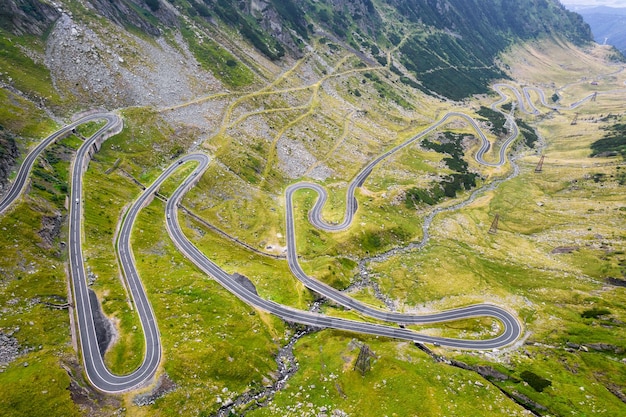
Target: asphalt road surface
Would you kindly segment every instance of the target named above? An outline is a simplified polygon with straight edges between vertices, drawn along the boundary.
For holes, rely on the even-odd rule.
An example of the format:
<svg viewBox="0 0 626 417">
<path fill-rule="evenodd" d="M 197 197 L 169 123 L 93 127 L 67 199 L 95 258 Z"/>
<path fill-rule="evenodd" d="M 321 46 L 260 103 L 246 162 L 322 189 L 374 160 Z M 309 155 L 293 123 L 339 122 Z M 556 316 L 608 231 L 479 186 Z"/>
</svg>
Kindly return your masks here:
<svg viewBox="0 0 626 417">
<path fill-rule="evenodd" d="M 120 392 L 139 386 L 152 378 L 160 361 L 161 353 L 157 326 L 144 290 L 138 278 L 127 275 L 130 292 L 141 321 L 146 342 L 146 350 L 143 363 L 139 368 L 130 374 L 121 376 L 112 374 L 106 367 L 100 354 L 96 334 L 95 327 L 89 301 L 89 296 L 82 252 L 82 178 L 89 162 L 89 152 L 97 140 L 101 140 L 116 127 L 121 128 L 121 120 L 114 114 L 105 113 L 96 115 L 107 120 L 107 125 L 86 141 L 78 150 L 72 169 L 72 184 L 70 197 L 68 253 L 74 296 L 75 311 L 85 371 L 91 384 L 102 391 L 111 393 Z M 132 210 L 142 203 L 135 202 L 131 208 L 123 226 L 125 231 L 132 226 L 133 217 Z"/>
<path fill-rule="evenodd" d="M 511 116 L 506 115 L 510 126 L 510 133 L 500 149 L 499 161 L 495 163 L 487 163 L 482 157 L 489 148 L 489 142 L 474 119 L 463 113 L 449 112 L 439 121 L 410 139 L 384 153 L 361 170 L 349 184 L 346 194 L 346 207 L 343 221 L 335 225 L 322 220 L 322 210 L 327 199 L 326 190 L 318 184 L 306 182 L 297 183 L 288 187 L 285 194 L 286 204 L 286 224 L 287 258 L 291 271 L 306 287 L 343 306 L 379 320 L 405 324 L 421 324 L 447 321 L 470 317 L 487 316 L 501 320 L 505 327 L 505 331 L 519 336 L 521 332 L 520 324 L 508 311 L 493 305 L 477 305 L 425 315 L 411 315 L 380 310 L 362 303 L 306 274 L 299 265 L 296 244 L 295 227 L 293 215 L 293 196 L 296 191 L 303 189 L 311 189 L 319 195 L 309 214 L 309 221 L 318 229 L 328 231 L 337 231 L 344 230 L 351 224 L 358 205 L 355 195 L 356 188 L 362 186 L 374 168 L 388 157 L 427 135 L 448 122 L 451 117 L 463 118 L 471 124 L 482 140 L 482 145 L 475 157 L 479 163 L 492 166 L 502 166 L 506 161 L 506 150 L 518 134 L 517 126 Z M 448 340 L 436 340 L 442 345 L 451 346 Z M 466 347 L 471 345 L 472 341 L 468 341 Z"/>
<path fill-rule="evenodd" d="M 27 155 L 19 169 L 15 179 L 12 184 L 11 187 L 0 203 L 0 213 L 2 213 L 20 196 L 27 182 L 28 177 L 37 158 L 44 149 L 59 139 L 69 134 L 73 129 L 82 124 L 101 119 L 106 119 L 108 123 L 103 129 L 107 128 L 115 116 L 109 114 L 95 113 L 84 117 L 62 128 L 49 136 L 41 142 Z M 106 130 L 101 130 L 100 135 Z"/>
<path fill-rule="evenodd" d="M 161 361 L 161 347 L 157 323 L 134 263 L 130 242 L 133 223 L 141 208 L 147 204 L 163 181 L 181 164 L 188 161 L 196 160 L 200 164 L 175 192 L 168 202 L 166 212 L 166 222 L 168 230 L 177 247 L 202 270 L 214 278 L 239 298 L 253 306 L 279 316 L 285 320 L 322 328 L 331 328 L 427 343 L 438 343 L 446 346 L 469 349 L 491 349 L 506 346 L 518 339 L 521 333 L 521 326 L 511 314 L 496 306 L 483 304 L 422 316 L 413 316 L 365 309 L 358 303 L 340 293 L 327 295 L 342 304 L 384 320 L 402 323 L 429 323 L 470 317 L 489 316 L 501 320 L 504 331 L 496 337 L 488 340 L 467 340 L 432 337 L 394 326 L 387 326 L 336 318 L 291 308 L 263 299 L 236 282 L 232 277 L 212 262 L 193 245 L 183 234 L 178 223 L 177 204 L 188 189 L 192 187 L 209 163 L 207 155 L 195 154 L 186 156 L 170 166 L 131 206 L 121 227 L 117 245 L 120 264 L 126 278 L 134 306 L 139 316 L 145 340 L 144 360 L 138 369 L 126 375 L 114 375 L 107 369 L 99 350 L 89 296 L 82 252 L 82 177 L 88 165 L 95 141 L 101 141 L 121 129 L 121 119 L 111 113 L 94 113 L 63 128 L 47 138 L 28 155 L 20 169 L 12 187 L 0 206 L 3 211 L 19 196 L 25 185 L 34 162 L 43 149 L 79 125 L 94 120 L 104 119 L 107 124 L 79 147 L 72 169 L 72 181 L 69 212 L 69 235 L 68 244 L 70 272 L 74 295 L 75 312 L 85 372 L 92 385 L 104 392 L 115 393 L 127 391 L 151 381 Z M 439 122 L 406 143 L 394 148 L 371 163 L 353 180 L 352 195 L 357 186 L 363 183 L 375 165 L 391 154 L 429 133 L 455 115 L 470 121 L 469 116 L 459 113 L 450 113 Z M 356 199 L 354 207 L 345 226 L 350 224 L 356 206 Z M 293 225 L 292 208 L 288 207 L 288 215 Z M 291 246 L 296 258 L 294 242 Z M 292 231 L 290 236 L 295 239 Z"/>
<path fill-rule="evenodd" d="M 206 257 L 184 234 L 180 227 L 177 212 L 178 205 L 184 194 L 193 184 L 209 163 L 209 158 L 202 154 L 193 154 L 185 156 L 183 161 L 195 160 L 200 163 L 196 169 L 172 195 L 166 204 L 166 223 L 168 232 L 179 250 L 199 268 L 215 279 L 225 288 L 245 302 L 255 307 L 276 315 L 287 321 L 300 323 L 316 327 L 338 329 L 387 337 L 430 343 L 438 343 L 445 346 L 467 349 L 491 349 L 503 347 L 514 343 L 521 334 L 521 327 L 518 321 L 508 312 L 496 306 L 483 304 L 422 316 L 405 315 L 380 311 L 381 318 L 406 323 L 431 323 L 471 317 L 487 316 L 496 318 L 502 322 L 504 329 L 497 337 L 486 340 L 467 340 L 427 336 L 400 327 L 374 324 L 332 317 L 292 308 L 261 298 L 240 284 L 235 279 Z"/>
<path fill-rule="evenodd" d="M 177 211 L 178 204 L 185 192 L 191 188 L 209 164 L 209 158 L 202 154 L 187 155 L 167 168 L 162 174 L 131 206 L 121 227 L 118 242 L 119 261 L 127 281 L 132 300 L 141 322 L 145 339 L 144 359 L 139 368 L 127 375 L 114 375 L 105 366 L 99 351 L 89 299 L 82 249 L 82 175 L 87 168 L 94 143 L 100 141 L 121 129 L 121 121 L 116 115 L 108 113 L 91 114 L 65 127 L 41 142 L 25 159 L 10 190 L 0 204 L 1 213 L 22 193 L 35 160 L 44 148 L 79 125 L 93 120 L 104 119 L 107 123 L 80 147 L 72 167 L 72 183 L 69 214 L 69 260 L 81 349 L 87 377 L 94 386 L 103 391 L 113 393 L 126 391 L 141 385 L 152 379 L 161 361 L 161 346 L 156 320 L 136 269 L 130 245 L 131 233 L 134 221 L 141 208 L 148 204 L 161 183 L 184 162 L 197 161 L 198 166 L 168 200 L 166 210 L 166 226 L 175 244 L 191 261 L 242 300 L 255 307 L 279 316 L 285 320 L 322 328 L 331 328 L 466 349 L 494 349 L 512 344 L 521 336 L 522 326 L 512 314 L 495 305 L 482 304 L 425 315 L 409 315 L 379 310 L 363 304 L 304 274 L 298 263 L 295 238 L 292 196 L 300 188 L 310 188 L 318 192 L 319 198 L 310 215 L 311 222 L 317 227 L 326 230 L 342 230 L 350 225 L 357 207 L 354 190 L 362 185 L 374 168 L 392 154 L 422 138 L 455 117 L 463 118 L 474 127 L 483 142 L 475 157 L 479 163 L 492 166 L 504 165 L 506 149 L 518 134 L 512 117 L 506 114 L 511 134 L 500 148 L 499 161 L 492 163 L 484 161 L 483 156 L 490 148 L 489 142 L 474 120 L 464 113 L 452 112 L 445 115 L 442 119 L 411 139 L 391 149 L 367 165 L 350 183 L 346 196 L 348 203 L 342 224 L 331 225 L 322 220 L 321 211 L 326 199 L 326 191 L 317 184 L 301 183 L 289 187 L 286 192 L 288 261 L 293 273 L 313 290 L 346 307 L 384 321 L 407 324 L 432 323 L 474 317 L 492 317 L 502 322 L 502 332 L 496 337 L 485 340 L 467 340 L 427 336 L 393 325 L 380 325 L 332 317 L 291 308 L 263 299 L 238 283 L 228 274 L 211 261 L 186 238 L 179 225 Z M 518 91 L 516 97 L 521 104 L 521 96 Z"/>
</svg>

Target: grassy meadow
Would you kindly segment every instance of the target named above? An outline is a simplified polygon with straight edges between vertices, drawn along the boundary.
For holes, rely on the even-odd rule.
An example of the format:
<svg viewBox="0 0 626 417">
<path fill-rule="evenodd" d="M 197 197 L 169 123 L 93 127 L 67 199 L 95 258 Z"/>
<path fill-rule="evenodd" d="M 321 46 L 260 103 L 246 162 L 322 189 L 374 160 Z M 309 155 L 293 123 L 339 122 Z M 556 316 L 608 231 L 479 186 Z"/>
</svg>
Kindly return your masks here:
<svg viewBox="0 0 626 417">
<path fill-rule="evenodd" d="M 514 143 L 520 174 L 480 193 L 471 204 L 436 215 L 430 228 L 430 239 L 422 250 L 401 250 L 382 261 L 364 263 L 369 281 L 400 311 L 422 313 L 487 301 L 515 312 L 526 332 L 516 346 L 484 353 L 432 347 L 448 361 L 438 361 L 410 343 L 331 330 L 317 330 L 299 339 L 294 348 L 298 370 L 266 406 L 247 405 L 235 411 L 251 416 L 327 415 L 522 416 L 528 410 L 549 415 L 623 415 L 626 374 L 626 291 L 611 283 L 626 276 L 626 186 L 619 182 L 626 165 L 622 157 L 590 157 L 592 143 L 602 137 L 610 124 L 624 123 L 623 90 L 626 74 L 599 60 L 608 54 L 602 46 L 580 51 L 557 41 L 553 46 L 530 42 L 501 57 L 518 86 L 542 86 L 548 99 L 556 92 L 563 107 L 597 91 L 597 97 L 574 110 L 543 110 L 541 115 L 514 114 L 536 129 L 542 144 L 533 150 Z M 65 244 L 67 229 L 65 221 L 70 161 L 81 140 L 72 135 L 47 150 L 34 169 L 29 189 L 16 205 L 0 217 L 0 331 L 18 339 L 21 351 L 16 361 L 0 367 L 0 409 L 11 415 L 109 415 L 115 412 L 132 416 L 214 415 L 218 408 L 243 393 L 271 385 L 277 378 L 276 354 L 295 332 L 295 327 L 243 303 L 201 272 L 177 251 L 165 230 L 164 203 L 156 198 L 141 212 L 131 238 L 135 259 L 159 325 L 164 354 L 159 374 L 173 382 L 173 390 L 145 406 L 134 405 L 135 392 L 106 397 L 89 389 L 82 375 L 67 310 L 49 306 L 68 301 Z M 318 181 L 330 191 L 323 215 L 328 221 L 342 221 L 347 184 L 371 160 L 422 131 L 451 110 L 472 115 L 495 100 L 495 93 L 457 102 L 425 96 L 405 84 L 386 66 L 367 67 L 327 39 L 314 42 L 315 53 L 306 53 L 289 68 L 254 91 L 265 72 L 227 63 L 232 55 L 209 42 L 190 44 L 196 56 L 223 56 L 221 80 L 239 92 L 213 98 L 221 119 L 200 147 L 210 154 L 212 163 L 183 201 L 185 207 L 208 223 L 268 255 L 285 254 L 285 187 L 300 180 Z M 174 124 L 165 112 L 135 107 L 120 110 L 125 123 L 123 133 L 107 140 L 85 173 L 83 244 L 91 284 L 118 333 L 104 360 L 114 373 L 128 373 L 143 360 L 144 339 L 114 252 L 117 229 L 128 207 L 145 186 L 200 139 L 196 127 Z M 414 143 L 376 167 L 356 196 L 359 206 L 352 225 L 345 232 L 329 233 L 313 229 L 306 216 L 317 195 L 310 191 L 298 191 L 294 200 L 298 254 L 304 271 L 342 291 L 359 280 L 359 261 L 422 240 L 424 217 L 437 207 L 449 207 L 470 197 L 466 189 L 434 206 L 405 204 L 408 189 L 435 187 L 454 171 L 444 162 L 445 155 Z M 317 297 L 292 276 L 284 259 L 252 252 L 181 211 L 178 216 L 185 234 L 222 269 L 247 276 L 262 297 L 299 309 L 308 309 Z M 22 134 L 24 150 L 58 127 L 41 110 L 25 99 L 1 88 L 0 123 Z M 480 144 L 466 122 L 455 120 L 427 138 L 440 141 L 443 131 L 462 134 L 463 160 L 479 176 L 478 187 L 511 174 L 511 162 L 500 168 L 480 167 L 472 157 Z M 412 328 L 423 333 L 448 337 L 490 338 L 501 330 L 498 321 L 480 318 Z M 50 92 L 49 76 L 38 63 L 23 61 L 0 69 L 10 75 L 18 63 L 27 67 L 25 82 L 58 107 L 66 103 Z M 372 349 L 371 369 L 363 376 L 353 368 L 363 343 Z M 351 288 L 353 296 L 376 307 L 385 308 L 371 286 Z M 184 163 L 159 191 L 167 197 L 193 168 Z M 504 377 L 493 379 L 451 364 L 450 360 L 497 370 Z M 326 302 L 320 310 L 329 315 L 369 320 Z M 487 160 L 496 158 L 500 139 L 488 132 L 493 145 Z M 85 137 L 98 130 L 98 123 L 77 129 Z M 497 234 L 487 233 L 496 214 L 499 218 Z M 218 64 L 207 58 L 198 62 L 207 69 Z M 545 156 L 542 173 L 534 172 L 540 157 Z M 537 93 L 530 93 L 539 108 Z"/>
<path fill-rule="evenodd" d="M 615 176 L 624 163 L 620 158 L 589 158 L 591 143 L 602 136 L 606 114 L 619 112 L 617 97 L 607 92 L 575 110 L 546 111 L 540 116 L 516 115 L 537 129 L 543 143 L 540 150 L 517 149 L 520 174 L 479 195 L 471 205 L 437 215 L 430 229 L 430 241 L 421 251 L 407 251 L 367 265 L 370 279 L 402 311 L 420 313 L 488 301 L 514 311 L 527 329 L 523 339 L 507 350 L 482 353 L 435 348 L 436 353 L 472 366 L 489 366 L 505 374 L 505 380 L 488 380 L 477 373 L 437 362 L 410 344 L 327 330 L 303 337 L 294 347 L 300 369 L 268 405 L 249 411 L 247 415 L 316 415 L 321 412 L 354 415 L 405 415 L 407 409 L 418 415 L 483 415 L 485 408 L 496 415 L 522 415 L 524 408 L 561 415 L 574 411 L 583 415 L 618 415 L 625 406 L 614 393 L 625 379 L 620 365 L 624 354 L 624 289 L 608 285 L 605 278 L 622 276 L 625 239 L 619 225 L 624 223 L 623 191 Z M 383 150 L 414 135 L 445 112 L 446 105 L 388 120 L 368 119 L 367 123 L 329 114 L 338 102 L 325 96 L 323 108 L 316 107 L 315 96 L 295 123 L 273 135 L 258 134 L 254 148 L 261 165 L 249 171 L 239 171 L 233 129 L 279 125 L 281 116 L 303 105 L 307 98 L 297 95 L 290 103 L 269 93 L 236 99 L 224 120 L 224 135 L 230 135 L 228 152 L 219 155 L 183 204 L 210 223 L 264 252 L 279 253 L 284 246 L 284 198 L 280 184 L 287 182 L 278 154 L 267 158 L 265 168 L 261 157 L 277 145 L 280 137 L 302 138 L 307 150 L 333 172 L 321 182 L 331 191 L 324 215 L 330 221 L 341 221 L 345 207 L 345 187 L 360 165 L 345 166 L 346 155 L 363 164 Z M 295 196 L 297 246 L 306 272 L 337 288 L 347 288 L 355 279 L 357 260 L 422 239 L 422 217 L 433 209 L 427 206 L 409 209 L 402 198 L 406 189 L 416 184 L 429 184 L 443 168 L 442 155 L 415 145 L 398 153 L 376 169 L 357 195 L 359 210 L 351 227 L 345 232 L 327 233 L 313 229 L 306 218 L 316 194 L 303 190 Z M 288 274 L 285 261 L 254 255 L 181 214 L 186 233 L 208 256 L 228 271 L 248 275 L 263 297 L 304 309 L 313 297 Z M 473 319 L 413 328 L 433 336 L 490 338 L 501 330 L 499 323 L 486 319 Z M 563 105 L 593 90 L 573 72 L 556 68 L 547 74 L 556 86 L 571 85 L 561 91 Z M 511 173 L 510 163 L 498 169 L 478 167 L 471 157 L 479 142 L 467 139 L 465 161 L 483 177 L 478 186 Z M 367 343 L 376 354 L 369 373 L 363 376 L 353 370 L 360 343 Z M 343 97 L 349 97 L 353 75 L 327 81 Z M 353 290 L 355 297 L 383 309 L 383 303 L 367 288 Z M 321 311 L 335 316 L 364 319 L 328 304 Z M 529 43 L 526 66 L 539 65 L 543 58 Z M 466 134 L 472 133 L 463 122 L 451 122 L 444 130 Z M 493 101 L 494 97 L 483 97 L 463 110 L 469 113 Z M 263 327 L 276 343 L 281 332 L 266 322 Z M 467 199 L 467 191 L 441 203 L 446 206 Z M 359 153 L 351 139 L 355 127 L 363 141 Z M 497 234 L 487 233 L 496 213 L 500 216 Z M 533 172 L 541 154 L 545 156 L 542 173 Z M 163 408 L 176 394 L 169 394 L 160 400 Z M 522 65 L 512 68 L 512 73 L 531 71 Z M 217 136 L 211 146 L 222 146 L 224 136 Z M 317 94 L 315 89 L 296 87 L 296 91 Z M 612 70 L 606 67 L 591 67 L 599 74 Z M 382 132 L 392 133 L 383 141 L 375 139 Z M 260 100 L 267 105 L 263 111 L 255 110 Z M 569 124 L 577 111 L 579 123 Z M 264 171 L 268 176 L 249 181 Z M 289 85 L 289 74 L 280 82 Z"/>
</svg>

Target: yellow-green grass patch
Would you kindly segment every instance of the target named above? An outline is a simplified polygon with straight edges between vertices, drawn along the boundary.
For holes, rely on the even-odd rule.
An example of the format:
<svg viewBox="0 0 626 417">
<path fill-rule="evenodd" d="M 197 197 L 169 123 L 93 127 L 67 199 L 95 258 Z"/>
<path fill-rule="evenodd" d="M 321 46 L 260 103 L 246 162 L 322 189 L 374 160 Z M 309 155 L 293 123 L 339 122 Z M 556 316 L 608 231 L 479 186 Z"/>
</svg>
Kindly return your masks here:
<svg viewBox="0 0 626 417">
<path fill-rule="evenodd" d="M 178 387 L 175 391 L 157 400 L 154 405 L 149 406 L 151 415 L 179 415 L 180 412 L 194 414 L 214 412 L 223 402 L 254 386 L 259 386 L 272 379 L 276 365 L 272 357 L 280 344 L 284 343 L 286 332 L 284 324 L 274 317 L 259 312 L 237 299 L 209 277 L 200 272 L 178 251 L 169 238 L 163 221 L 154 221 L 164 209 L 163 203 L 155 199 L 139 216 L 136 229 L 143 232 L 133 234 L 133 246 L 140 275 L 149 295 L 159 326 L 163 348 L 163 368 Z M 185 228 L 188 235 L 194 233 Z"/>
<path fill-rule="evenodd" d="M 326 330 L 307 336 L 297 343 L 295 350 L 299 362 L 307 365 L 291 378 L 284 390 L 278 392 L 270 405 L 250 412 L 251 416 L 288 415 L 295 412 L 299 415 L 316 415 L 324 406 L 325 412 L 332 413 L 334 409 L 358 416 L 406 415 L 407 411 L 416 415 L 483 416 L 487 408 L 490 415 L 514 416 L 524 414 L 523 409 L 510 400 L 475 373 L 437 363 L 410 343 L 365 336 L 356 336 L 350 333 Z M 364 375 L 353 369 L 362 343 L 366 343 L 376 356 L 370 359 L 371 369 Z"/>
</svg>

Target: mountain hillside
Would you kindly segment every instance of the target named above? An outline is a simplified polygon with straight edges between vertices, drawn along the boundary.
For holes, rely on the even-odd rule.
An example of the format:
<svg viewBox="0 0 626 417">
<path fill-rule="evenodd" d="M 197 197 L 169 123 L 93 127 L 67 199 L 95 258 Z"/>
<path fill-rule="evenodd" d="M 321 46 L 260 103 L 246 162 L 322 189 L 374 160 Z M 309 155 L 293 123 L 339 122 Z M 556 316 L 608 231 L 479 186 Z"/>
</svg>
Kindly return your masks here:
<svg viewBox="0 0 626 417">
<path fill-rule="evenodd" d="M 71 3 L 55 8 L 35 0 L 19 2 L 4 0 L 2 26 L 7 34 L 45 36 L 47 65 L 58 80 L 58 88 L 96 102 L 129 105 L 135 100 L 131 97 L 115 97 L 116 92 L 95 85 L 96 90 L 77 91 L 93 81 L 92 72 L 100 72 L 120 82 L 117 90 L 132 88 L 120 73 L 141 77 L 133 65 L 125 70 L 115 67 L 116 57 L 110 53 L 121 47 L 122 39 L 112 34 L 122 27 L 134 34 L 144 34 L 143 41 L 151 39 L 189 51 L 203 68 L 208 70 L 228 87 L 241 87 L 253 82 L 251 58 L 228 34 L 235 33 L 271 61 L 281 60 L 286 53 L 295 58 L 304 53 L 311 36 L 322 31 L 383 65 L 390 65 L 397 72 L 417 80 L 417 85 L 424 91 L 457 100 L 485 91 L 489 80 L 506 76 L 495 64 L 496 56 L 513 42 L 556 35 L 578 44 L 591 41 L 589 29 L 576 14 L 566 11 L 558 2 L 542 0 L 507 1 L 393 0 L 374 3 L 370 0 L 314 2 L 274 1 L 237 1 L 220 0 L 201 2 L 181 0 L 171 3 L 160 0 L 141 1 L 135 0 L 94 1 L 79 5 Z M 149 60 L 140 50 L 132 52 L 133 42 L 128 42 L 129 51 L 123 53 L 136 55 L 139 60 Z M 396 47 L 399 52 L 389 64 L 384 50 Z M 57 38 L 67 31 L 77 42 Z M 98 18 L 106 19 L 96 24 Z"/>
<path fill-rule="evenodd" d="M 626 415 L 626 238 L 624 110 L 626 71 L 613 48 L 593 42 L 588 24 L 553 0 L 0 0 L 0 416 L 331 416 L 335 417 L 430 416 Z M 33 164 L 20 195 L 5 208 L 3 197 L 24 178 L 17 169 Z M 38 146 L 48 137 L 54 140 L 37 154 Z M 85 282 L 84 298 L 72 284 Z M 414 317 L 435 313 L 437 321 Z M 91 366 L 101 359 L 108 371 Z M 75 162 L 85 149 L 90 158 Z"/>
<path fill-rule="evenodd" d="M 579 6 L 575 7 L 570 8 L 577 13 L 579 13 L 590 26 L 596 41 L 601 44 L 607 44 L 615 46 L 622 54 L 626 54 L 626 8 L 610 7 L 605 6 L 591 7 Z"/>
<path fill-rule="evenodd" d="M 350 51 L 366 66 L 383 66 L 391 71 L 390 77 L 410 88 L 438 97 L 459 100 L 487 91 L 491 80 L 507 78 L 506 69 L 498 64 L 497 56 L 515 42 L 555 37 L 581 44 L 590 41 L 590 30 L 577 15 L 566 10 L 556 1 L 534 0 L 514 1 L 393 0 L 323 1 L 209 0 L 202 2 L 179 0 L 171 3 L 161 0 L 124 0 L 57 3 L 55 7 L 37 0 L 2 0 L 0 25 L 3 45 L 0 79 L 11 94 L 17 93 L 41 109 L 62 117 L 80 108 L 99 106 L 112 108 L 136 105 L 169 106 L 221 90 L 245 90 L 267 82 L 295 59 L 301 58 L 318 39 L 327 39 L 332 47 Z M 377 89 L 405 107 L 406 101 L 378 83 Z"/>
</svg>

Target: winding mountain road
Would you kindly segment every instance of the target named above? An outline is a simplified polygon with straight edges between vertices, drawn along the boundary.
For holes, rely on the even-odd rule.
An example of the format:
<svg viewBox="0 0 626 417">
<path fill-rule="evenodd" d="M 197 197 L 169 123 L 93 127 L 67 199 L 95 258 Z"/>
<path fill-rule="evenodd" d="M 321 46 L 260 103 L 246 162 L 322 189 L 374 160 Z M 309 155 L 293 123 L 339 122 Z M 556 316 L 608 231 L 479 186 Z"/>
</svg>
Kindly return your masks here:
<svg viewBox="0 0 626 417">
<path fill-rule="evenodd" d="M 114 115 L 99 113 L 94 113 L 79 119 L 55 132 L 46 138 L 30 151 L 20 166 L 15 179 L 10 188 L 0 203 L 0 214 L 4 212 L 21 194 L 24 189 L 33 166 L 36 160 L 43 150 L 55 142 L 60 138 L 62 138 L 69 134 L 78 126 L 96 120 L 103 119 L 107 119 L 107 125 L 98 131 L 94 136 L 104 134 L 114 122 L 113 119 L 117 120 Z"/>
<path fill-rule="evenodd" d="M 102 135 L 117 126 L 121 127 L 121 119 L 111 113 L 104 113 L 94 115 L 107 120 L 107 124 L 101 130 L 86 141 L 78 150 L 72 169 L 72 182 L 69 215 L 69 230 L 68 249 L 70 272 L 74 293 L 74 303 L 85 372 L 92 385 L 102 391 L 112 393 L 121 392 L 141 385 L 153 377 L 161 358 L 161 350 L 157 326 L 149 303 L 138 276 L 129 273 L 124 251 L 119 256 L 125 272 L 132 298 L 141 321 L 146 342 L 146 349 L 143 362 L 138 369 L 127 375 L 114 375 L 107 368 L 100 353 L 91 309 L 82 249 L 82 177 L 87 168 L 92 153 L 97 150 L 98 142 L 107 139 Z M 138 210 L 144 202 L 148 193 L 144 193 L 131 207 L 123 225 L 119 240 L 123 242 L 125 237 L 129 237 L 134 219 Z M 134 265 L 130 256 L 130 264 L 133 269 Z"/>
<path fill-rule="evenodd" d="M 346 208 L 343 221 L 338 224 L 331 224 L 323 220 L 321 213 L 327 199 L 327 194 L 324 188 L 317 184 L 308 182 L 301 182 L 291 185 L 286 189 L 287 213 L 287 228 L 289 237 L 289 227 L 293 228 L 293 218 L 289 215 L 293 209 L 291 201 L 294 193 L 301 189 L 310 189 L 318 193 L 319 197 L 309 215 L 310 222 L 319 229 L 330 231 L 338 231 L 346 229 L 352 222 L 354 214 L 358 206 L 355 196 L 356 189 L 362 186 L 375 167 L 391 155 L 423 138 L 448 122 L 451 118 L 456 117 L 466 120 L 474 129 L 481 139 L 481 146 L 475 155 L 476 161 L 483 165 L 495 167 L 502 166 L 506 161 L 506 152 L 510 144 L 514 141 L 518 134 L 518 128 L 510 116 L 506 114 L 511 126 L 511 131 L 503 143 L 499 153 L 499 160 L 494 163 L 485 161 L 484 156 L 491 146 L 489 141 L 474 119 L 466 114 L 458 112 L 448 112 L 440 120 L 413 137 L 389 150 L 371 162 L 362 169 L 349 184 L 346 193 Z M 295 242 L 288 242 L 288 250 L 293 247 L 293 252 L 295 255 Z"/>
<path fill-rule="evenodd" d="M 504 328 L 502 333 L 495 338 L 483 340 L 468 340 L 427 336 L 413 331 L 393 326 L 380 325 L 333 317 L 291 308 L 262 298 L 240 284 L 227 273 L 205 256 L 184 234 L 180 226 L 177 213 L 178 206 L 185 192 L 192 187 L 195 180 L 200 177 L 200 173 L 208 166 L 209 158 L 202 154 L 192 154 L 185 157 L 183 161 L 195 160 L 201 163 L 188 178 L 169 198 L 166 207 L 166 223 L 168 232 L 179 250 L 200 269 L 217 280 L 225 288 L 243 301 L 255 307 L 276 315 L 287 321 L 325 328 L 331 328 L 427 343 L 439 343 L 446 346 L 467 349 L 492 349 L 506 346 L 515 342 L 521 334 L 521 326 L 514 316 L 497 306 L 486 304 L 477 305 L 420 316 L 405 315 L 377 310 L 380 314 L 377 318 L 389 321 L 398 321 L 408 323 L 431 323 L 473 317 L 493 317 L 501 321 Z M 364 313 L 360 303 L 355 303 L 353 308 Z M 337 298 L 331 297 L 335 302 Z M 340 293 L 345 298 L 349 298 Z"/>
<path fill-rule="evenodd" d="M 285 192 L 286 208 L 286 224 L 287 258 L 291 272 L 308 288 L 343 306 L 379 320 L 407 324 L 420 324 L 441 322 L 476 316 L 476 311 L 481 311 L 481 315 L 497 318 L 505 323 L 505 333 L 510 330 L 518 336 L 522 333 L 518 322 L 508 311 L 493 305 L 476 305 L 437 313 L 422 315 L 413 315 L 383 311 L 362 303 L 334 288 L 307 275 L 300 266 L 297 255 L 293 202 L 294 192 L 305 189 L 316 191 L 318 197 L 308 216 L 310 223 L 320 230 L 329 231 L 341 231 L 349 227 L 353 220 L 358 204 L 355 195 L 356 189 L 362 186 L 375 167 L 391 155 L 421 139 L 447 123 L 453 117 L 462 118 L 472 126 L 481 139 L 481 146 L 474 158 L 481 164 L 495 167 L 502 166 L 506 161 L 506 151 L 519 133 L 513 118 L 505 113 L 510 128 L 510 132 L 500 148 L 499 159 L 496 163 L 486 162 L 483 157 L 490 147 L 490 143 L 474 119 L 466 114 L 458 112 L 448 112 L 437 122 L 413 137 L 387 151 L 364 167 L 349 184 L 346 193 L 346 206 L 343 222 L 334 225 L 323 220 L 322 211 L 328 196 L 326 190 L 318 184 L 307 182 L 299 182 L 288 187 Z M 493 109 L 507 98 L 500 92 L 503 98 L 492 105 Z M 436 340 L 442 345 L 450 346 L 450 340 Z M 473 341 L 466 341 L 469 348 Z"/>
<path fill-rule="evenodd" d="M 326 190 L 317 184 L 303 182 L 289 186 L 286 190 L 286 228 L 289 268 L 309 288 L 350 309 L 386 322 L 413 324 L 423 324 L 477 317 L 491 317 L 502 322 L 502 333 L 490 339 L 468 340 L 428 336 L 393 325 L 381 325 L 350 320 L 299 310 L 264 299 L 240 284 L 231 276 L 210 260 L 184 235 L 179 223 L 177 210 L 183 195 L 195 184 L 210 162 L 209 156 L 202 154 L 190 154 L 173 163 L 148 187 L 130 207 L 121 226 L 117 247 L 120 265 L 126 278 L 133 302 L 140 319 L 146 343 L 143 362 L 136 370 L 126 375 L 115 375 L 108 370 L 99 351 L 89 298 L 82 248 L 82 178 L 91 157 L 105 139 L 121 130 L 122 124 L 120 117 L 110 113 L 94 113 L 66 126 L 44 140 L 26 157 L 10 190 L 0 204 L 0 213 L 6 210 L 21 194 L 37 156 L 49 145 L 79 125 L 94 120 L 105 120 L 106 124 L 79 147 L 72 169 L 72 182 L 69 212 L 69 264 L 83 361 L 88 379 L 99 390 L 111 393 L 123 392 L 142 385 L 153 379 L 161 360 L 161 346 L 157 323 L 134 263 L 130 241 L 134 222 L 142 207 L 149 203 L 160 185 L 183 163 L 194 161 L 199 164 L 169 198 L 166 205 L 166 227 L 173 241 L 180 251 L 200 269 L 218 281 L 221 285 L 246 303 L 290 321 L 322 328 L 332 328 L 393 338 L 418 341 L 465 349 L 493 349 L 511 345 L 521 336 L 522 326 L 514 316 L 503 308 L 489 304 L 481 304 L 424 315 L 413 315 L 384 311 L 368 306 L 306 275 L 298 263 L 293 212 L 293 194 L 300 189 L 311 189 L 318 193 L 318 198 L 308 217 L 314 226 L 327 231 L 343 230 L 351 224 L 358 205 L 355 196 L 356 188 L 362 186 L 375 167 L 391 155 L 431 133 L 454 117 L 465 119 L 476 131 L 483 143 L 474 158 L 481 164 L 497 167 L 506 163 L 506 151 L 519 132 L 511 115 L 506 115 L 510 133 L 501 146 L 497 163 L 484 161 L 484 155 L 490 148 L 490 143 L 474 119 L 464 113 L 450 112 L 437 122 L 405 142 L 389 150 L 365 166 L 350 183 L 346 192 L 346 209 L 341 224 L 329 224 L 323 220 L 321 212 L 327 198 Z M 492 105 L 493 109 L 507 99 L 501 88 L 509 88 L 515 96 L 522 110 L 534 114 L 523 106 L 522 94 L 514 87 L 502 84 L 495 87 L 502 98 Z"/>
</svg>

